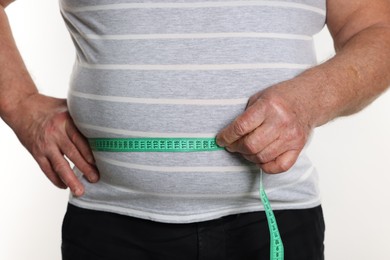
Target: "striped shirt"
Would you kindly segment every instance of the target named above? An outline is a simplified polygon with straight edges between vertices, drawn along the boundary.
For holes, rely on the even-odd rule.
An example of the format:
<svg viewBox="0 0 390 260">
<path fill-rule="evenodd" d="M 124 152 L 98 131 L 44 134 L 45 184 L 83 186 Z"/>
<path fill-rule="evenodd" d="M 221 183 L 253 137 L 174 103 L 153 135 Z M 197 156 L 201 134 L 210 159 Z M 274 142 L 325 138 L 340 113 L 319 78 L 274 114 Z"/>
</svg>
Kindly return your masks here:
<svg viewBox="0 0 390 260">
<path fill-rule="evenodd" d="M 304 70 L 316 64 L 312 36 L 323 28 L 325 21 L 325 0 L 288 0 L 282 1 L 264 0 L 169 0 L 60 0 L 62 14 L 77 50 L 77 57 L 71 79 L 68 100 L 69 110 L 79 129 L 87 137 L 213 137 L 243 112 L 250 96 L 276 83 L 293 78 Z M 71 196 L 70 203 L 87 208 L 112 212 L 161 222 L 184 223 L 214 219 L 225 215 L 263 210 L 263 206 L 259 198 L 259 169 L 236 152 L 220 151 L 181 153 L 134 152 L 128 153 L 94 152 L 101 179 L 97 184 L 90 184 L 82 178 L 78 168 L 73 169 L 86 187 L 85 195 L 79 198 Z M 264 185 L 274 209 L 309 208 L 320 204 L 317 172 L 303 151 L 296 163 L 289 171 L 281 174 L 264 176 Z"/>
</svg>

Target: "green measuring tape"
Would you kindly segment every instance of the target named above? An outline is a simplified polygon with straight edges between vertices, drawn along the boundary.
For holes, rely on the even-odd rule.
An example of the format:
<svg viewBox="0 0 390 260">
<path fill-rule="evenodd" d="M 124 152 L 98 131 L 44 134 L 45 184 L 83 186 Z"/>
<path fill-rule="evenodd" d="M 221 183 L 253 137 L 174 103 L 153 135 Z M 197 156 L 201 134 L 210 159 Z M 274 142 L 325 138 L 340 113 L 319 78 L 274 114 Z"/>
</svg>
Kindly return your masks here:
<svg viewBox="0 0 390 260">
<path fill-rule="evenodd" d="M 273 212 L 268 198 L 265 192 L 265 190 L 263 186 L 263 172 L 261 168 L 260 171 L 260 188 L 259 186 L 260 193 L 260 197 L 262 201 L 264 206 L 270 233 L 270 259 L 273 260 L 283 260 L 284 258 L 284 248 L 283 244 L 277 224 L 276 219 Z"/>
<path fill-rule="evenodd" d="M 216 138 L 90 138 L 88 141 L 91 149 L 95 151 L 114 152 L 191 152 L 210 151 L 223 150 L 224 148 L 217 145 L 215 139 Z M 270 205 L 270 203 L 263 186 L 263 172 L 260 168 L 260 187 L 259 185 L 260 198 L 263 203 L 270 233 L 270 260 L 284 260 L 284 249 L 282 241 L 274 214 Z"/>
<path fill-rule="evenodd" d="M 91 149 L 96 151 L 119 152 L 189 152 L 206 151 L 223 150 L 224 148 L 218 146 L 213 138 L 92 138 L 88 140 L 90 145 Z"/>
</svg>

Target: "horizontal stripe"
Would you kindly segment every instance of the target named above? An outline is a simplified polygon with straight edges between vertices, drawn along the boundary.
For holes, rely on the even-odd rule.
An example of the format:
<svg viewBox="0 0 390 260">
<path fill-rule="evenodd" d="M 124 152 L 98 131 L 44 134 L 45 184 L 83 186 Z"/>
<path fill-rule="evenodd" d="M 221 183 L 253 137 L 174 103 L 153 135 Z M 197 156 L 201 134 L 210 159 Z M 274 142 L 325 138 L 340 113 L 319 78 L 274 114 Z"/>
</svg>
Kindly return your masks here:
<svg viewBox="0 0 390 260">
<path fill-rule="evenodd" d="M 236 99 L 244 97 L 248 98 L 254 94 L 268 87 L 283 81 L 293 78 L 302 72 L 302 69 L 284 69 L 250 70 L 224 71 L 138 71 L 92 70 L 85 68 L 81 68 L 76 66 L 71 83 L 71 89 L 80 92 L 111 96 L 126 96 L 130 95 L 134 97 L 145 98 L 162 98 L 173 99 L 177 98 L 198 99 Z"/>
<path fill-rule="evenodd" d="M 125 153 L 115 153 L 109 152 L 99 153 L 106 158 L 138 164 L 148 164 L 153 161 L 153 165 L 172 166 L 176 166 L 181 165 L 185 162 L 191 162 L 190 166 L 216 166 L 216 162 L 222 166 L 226 166 L 245 165 L 252 164 L 244 158 L 239 153 L 231 153 L 225 150 L 218 150 L 211 152 L 176 153 L 147 152 L 147 154 L 139 152 Z M 110 166 L 104 169 L 104 172 L 115 172 L 115 178 L 121 179 L 122 178 L 128 178 L 132 183 L 134 180 L 133 175 L 138 175 L 137 171 L 131 171 L 131 173 L 126 169 L 118 169 L 118 167 Z M 252 179 L 253 175 L 251 172 L 244 175 L 236 176 L 236 173 L 232 173 L 228 180 L 236 179 L 245 180 L 241 186 L 235 188 L 246 189 L 239 192 L 246 192 L 251 189 L 247 187 L 248 183 L 253 183 Z M 218 173 L 212 176 L 209 173 L 207 181 L 211 182 L 214 177 L 217 177 Z M 167 174 L 164 174 L 164 179 L 166 179 L 168 183 L 172 183 L 167 179 L 171 177 Z M 161 174 L 156 173 L 156 178 L 161 179 Z M 102 133 L 97 132 L 96 136 L 102 136 Z M 198 175 L 194 174 L 194 179 Z M 226 173 L 223 178 L 226 179 Z M 153 176 L 150 173 L 149 176 Z M 175 176 L 172 178 L 176 178 L 176 174 Z"/>
<path fill-rule="evenodd" d="M 215 134 L 232 122 L 235 118 L 244 112 L 246 104 L 231 105 L 223 106 L 201 106 L 187 105 L 183 106 L 173 105 L 163 105 L 139 104 L 99 101 L 69 96 L 68 102 L 71 114 L 74 120 L 88 124 L 136 131 L 176 133 L 174 132 L 195 133 L 215 133 Z M 110 137 L 108 136 L 92 136 L 86 133 L 84 134 L 89 137 Z"/>
<path fill-rule="evenodd" d="M 248 102 L 248 98 L 235 99 L 175 99 L 153 98 L 141 98 L 127 97 L 109 96 L 90 94 L 80 92 L 76 91 L 70 91 L 69 94 L 76 97 L 94 100 L 104 101 L 125 103 L 146 104 L 158 104 L 181 105 L 212 106 L 226 105 L 230 105 L 245 104 Z"/>
<path fill-rule="evenodd" d="M 157 213 L 148 211 L 148 209 L 139 210 L 105 203 L 94 200 L 95 201 L 89 201 L 84 198 L 76 198 L 71 198 L 71 203 L 78 206 L 83 207 L 111 212 L 118 212 L 125 215 L 134 216 L 139 217 L 144 219 L 155 220 L 160 222 L 175 223 L 182 223 L 198 221 L 213 219 L 227 215 L 250 211 L 259 211 L 264 209 L 261 203 L 250 205 L 252 206 L 238 207 L 230 207 L 218 208 L 210 212 L 204 213 L 195 212 L 189 213 L 186 210 L 185 215 L 181 212 L 165 212 Z"/>
<path fill-rule="evenodd" d="M 259 170 L 256 165 L 242 158 L 234 157 L 228 151 L 222 150 L 210 152 L 179 153 L 165 152 L 162 153 L 154 152 L 143 153 L 139 152 L 120 153 L 106 152 L 94 153 L 106 159 L 138 165 L 153 165 L 152 169 L 138 169 L 118 166 L 114 164 L 109 163 L 97 159 L 97 165 L 101 175 L 100 180 L 110 187 L 119 187 L 136 191 L 156 193 L 169 194 L 197 194 L 248 193 L 257 189 L 258 185 L 258 178 Z M 232 167 L 241 166 L 246 170 L 240 171 L 210 171 L 206 172 L 197 170 L 206 167 L 222 167 L 234 166 Z M 169 168 L 185 166 L 189 170 L 184 172 L 170 171 L 154 171 L 161 166 Z M 176 156 L 176 154 L 182 154 L 182 156 Z M 218 161 L 218 157 L 223 159 Z M 216 157 L 214 154 L 220 154 Z"/>
<path fill-rule="evenodd" d="M 291 34 L 283 33 L 267 33 L 245 32 L 227 32 L 225 33 L 180 33 L 172 34 L 174 33 L 158 34 L 130 34 L 108 35 L 86 34 L 77 34 L 80 36 L 88 39 L 99 40 L 136 40 L 143 39 L 141 40 L 154 39 L 196 39 L 219 38 L 264 38 L 277 39 L 300 40 L 308 41 L 312 40 L 312 37 L 308 35 Z"/>
<path fill-rule="evenodd" d="M 316 59 L 312 54 L 314 51 L 313 41 L 292 40 L 263 38 L 227 38 L 189 39 L 174 39 L 134 40 L 120 41 L 106 40 L 106 41 L 77 38 L 76 41 L 82 51 L 81 62 L 85 62 L 88 64 L 94 64 L 155 65 L 199 65 L 238 64 L 242 65 L 251 64 L 292 64 L 296 63 L 303 64 L 316 64 Z M 277 52 L 274 50 L 281 50 Z"/>
<path fill-rule="evenodd" d="M 229 0 L 193 0 L 189 1 L 185 0 L 146 0 L 148 1 L 142 0 L 100 0 L 91 2 L 91 0 L 60 0 L 61 3 L 65 3 L 69 6 L 74 7 L 81 7 L 95 5 L 119 4 L 124 3 L 142 3 L 146 2 L 151 3 L 165 3 L 163 2 L 178 3 L 186 2 L 197 3 L 195 2 L 201 3 L 206 1 L 221 2 L 231 1 Z M 317 7 L 324 10 L 326 9 L 326 0 L 277 0 L 280 1 L 285 2 L 300 3 L 312 6 Z M 237 0 L 231 0 L 234 1 L 239 1 Z M 247 0 L 241 0 L 244 1 L 249 1 Z"/>
<path fill-rule="evenodd" d="M 73 12 L 99 11 L 110 10 L 115 10 L 139 8 L 202 8 L 225 7 L 254 6 L 267 6 L 300 9 L 317 13 L 321 15 L 325 16 L 326 14 L 325 10 L 305 4 L 280 1 L 227 1 L 225 2 L 201 2 L 179 3 L 149 3 L 129 3 L 115 4 L 99 5 L 79 7 L 67 7 L 63 4 L 62 8 L 66 11 Z"/>
<path fill-rule="evenodd" d="M 165 193 L 149 192 L 145 192 L 137 190 L 130 189 L 125 187 L 113 186 L 111 186 L 113 189 L 138 196 L 148 196 L 168 198 L 179 198 L 177 199 L 183 198 L 192 199 L 190 198 L 209 199 L 233 198 L 254 197 L 256 196 L 260 193 L 257 190 L 252 192 L 244 193 L 233 193 L 211 194 L 198 194 L 190 193 L 192 194 L 186 193 L 179 194 L 175 193 Z"/>
<path fill-rule="evenodd" d="M 214 137 L 217 135 L 214 133 L 175 133 L 157 132 L 135 131 L 126 130 L 122 129 L 111 128 L 99 126 L 78 122 L 76 121 L 76 125 L 81 128 L 93 130 L 105 133 L 120 135 L 128 136 L 143 137 L 163 137 L 161 138 L 170 137 L 179 137 L 210 138 Z"/>
<path fill-rule="evenodd" d="M 277 63 L 270 63 L 248 64 L 189 64 L 167 65 L 153 65 L 133 64 L 135 65 L 127 64 L 96 64 L 80 63 L 80 66 L 86 68 L 90 69 L 107 70 L 190 70 L 194 71 L 201 70 L 235 70 L 258 69 L 306 69 L 314 65 L 306 64 Z"/>
<path fill-rule="evenodd" d="M 189 172 L 239 172 L 251 170 L 252 171 L 259 171 L 258 167 L 254 166 L 210 166 L 206 167 L 190 166 L 162 166 L 144 165 L 125 162 L 115 160 L 111 159 L 105 158 L 95 153 L 94 156 L 96 160 L 104 162 L 113 165 L 126 168 L 133 169 L 158 172 L 179 172 L 177 173 Z"/>
<path fill-rule="evenodd" d="M 203 194 L 188 193 L 184 193 L 176 194 L 178 193 L 148 192 L 132 189 L 125 187 L 115 186 L 111 186 L 113 189 L 132 194 L 144 196 L 149 196 L 170 198 L 203 198 L 210 199 L 229 198 L 252 197 L 259 195 L 259 190 L 257 189 L 251 192 L 241 193 L 232 193 L 214 194 L 210 194 L 201 193 Z M 314 171 L 314 167 L 312 166 L 303 174 L 298 179 L 293 182 L 286 185 L 279 186 L 271 188 L 266 190 L 267 193 L 271 193 L 276 191 L 285 190 L 289 187 L 293 187 L 300 183 L 301 183 L 308 179 Z M 109 185 L 111 184 L 107 183 L 104 184 Z M 155 167 L 161 167 L 159 166 L 152 166 Z M 192 169 L 195 167 L 189 167 Z"/>
<path fill-rule="evenodd" d="M 73 13 L 61 12 L 71 33 L 76 33 L 98 35 L 113 35 L 146 34 L 211 33 L 251 32 L 264 33 L 274 33 L 304 35 L 313 35 L 319 32 L 325 23 L 325 17 L 313 12 L 308 12 L 302 9 L 280 8 L 269 6 L 244 6 L 240 7 L 223 8 L 173 9 L 163 9 L 159 8 L 149 9 L 130 9 L 118 10 L 111 12 L 103 12 Z"/>
<path fill-rule="evenodd" d="M 215 134 L 232 122 L 235 118 L 244 112 L 246 104 L 211 106 L 204 105 L 204 106 L 185 105 L 185 106 L 162 104 L 158 105 L 125 103 L 101 101 L 79 98 L 80 97 L 69 96 L 68 103 L 70 107 L 70 112 L 74 120 L 88 124 L 136 131 L 176 133 L 174 132 L 195 133 L 215 133 Z M 85 133 L 87 137 L 110 137 L 108 136 L 96 136 Z"/>
</svg>

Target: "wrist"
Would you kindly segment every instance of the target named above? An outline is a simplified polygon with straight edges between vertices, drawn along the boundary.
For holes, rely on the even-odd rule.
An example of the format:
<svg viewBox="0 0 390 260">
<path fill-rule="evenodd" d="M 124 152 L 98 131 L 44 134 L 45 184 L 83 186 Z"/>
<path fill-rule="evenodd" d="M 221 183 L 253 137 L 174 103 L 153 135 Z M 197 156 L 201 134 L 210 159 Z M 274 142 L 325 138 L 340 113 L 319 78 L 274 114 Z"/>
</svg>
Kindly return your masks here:
<svg viewBox="0 0 390 260">
<path fill-rule="evenodd" d="M 332 120 L 338 116 L 338 111 L 342 96 L 337 91 L 338 88 L 335 82 L 330 82 L 329 72 L 325 66 L 319 65 L 302 73 L 302 74 L 293 79 L 287 84 L 286 89 L 290 89 L 290 96 L 296 110 L 301 116 L 303 121 L 312 129 L 325 124 Z"/>
<path fill-rule="evenodd" d="M 11 128 L 14 123 L 18 119 L 20 114 L 26 113 L 30 108 L 24 104 L 26 101 L 37 95 L 39 95 L 38 91 L 30 91 L 32 92 L 20 93 L 19 93 L 13 96 L 11 95 L 7 95 L 3 96 L 0 100 L 0 116 Z"/>
</svg>

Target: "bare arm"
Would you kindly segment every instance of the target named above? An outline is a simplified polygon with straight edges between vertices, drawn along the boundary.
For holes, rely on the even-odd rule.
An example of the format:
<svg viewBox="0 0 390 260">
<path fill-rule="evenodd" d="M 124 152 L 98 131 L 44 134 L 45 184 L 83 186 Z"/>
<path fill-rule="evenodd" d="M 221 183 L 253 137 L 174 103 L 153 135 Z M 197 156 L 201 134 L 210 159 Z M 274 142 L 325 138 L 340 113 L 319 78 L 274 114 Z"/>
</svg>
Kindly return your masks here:
<svg viewBox="0 0 390 260">
<path fill-rule="evenodd" d="M 57 186 L 61 188 L 69 187 L 74 194 L 78 196 L 83 194 L 84 188 L 73 172 L 64 156 L 69 158 L 91 182 L 97 181 L 98 177 L 92 154 L 85 139 L 78 131 L 69 115 L 65 99 L 53 98 L 39 94 L 37 89 L 25 66 L 13 39 L 11 31 L 4 8 L 13 1 L 0 0 L 0 116 L 13 130 L 21 142 L 30 152 L 48 178 Z"/>
<path fill-rule="evenodd" d="M 328 6 L 327 25 L 333 37 L 336 50 L 336 57 L 300 76 L 308 80 L 316 80 L 322 82 L 319 86 L 315 85 L 306 91 L 302 89 L 303 93 L 310 93 L 307 98 L 315 96 L 314 103 L 305 105 L 305 109 L 312 109 L 310 124 L 315 127 L 323 124 L 337 117 L 353 114 L 365 107 L 389 87 L 390 82 L 390 2 L 386 0 L 372 1 L 328 0 Z"/>
<path fill-rule="evenodd" d="M 390 0 L 327 0 L 327 24 L 334 40 L 337 53 L 333 58 L 322 64 L 308 70 L 295 78 L 273 86 L 252 96 L 249 101 L 246 111 L 218 134 L 217 142 L 232 152 L 239 152 L 247 159 L 257 164 L 269 173 L 278 173 L 286 171 L 293 166 L 307 141 L 312 129 L 324 124 L 337 117 L 348 115 L 357 112 L 366 106 L 390 86 Z"/>
<path fill-rule="evenodd" d="M 20 100 L 38 92 L 31 78 L 28 73 L 26 68 L 18 51 L 12 36 L 7 17 L 4 10 L 5 6 L 11 3 L 11 1 L 0 0 L 0 5 L 0 69 L 0 115 L 8 122 L 8 115 L 17 107 Z"/>
</svg>

